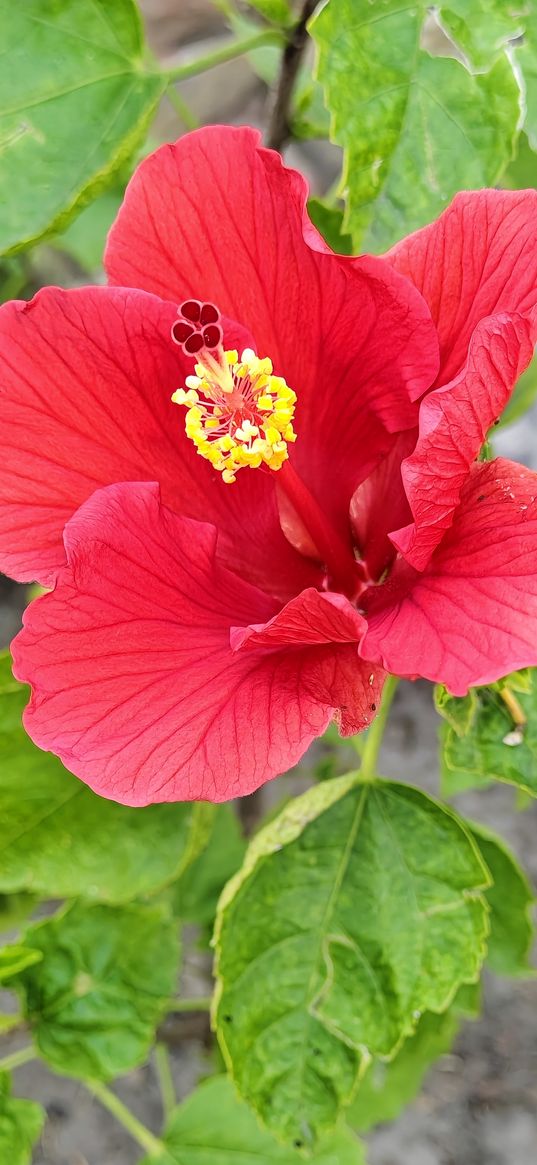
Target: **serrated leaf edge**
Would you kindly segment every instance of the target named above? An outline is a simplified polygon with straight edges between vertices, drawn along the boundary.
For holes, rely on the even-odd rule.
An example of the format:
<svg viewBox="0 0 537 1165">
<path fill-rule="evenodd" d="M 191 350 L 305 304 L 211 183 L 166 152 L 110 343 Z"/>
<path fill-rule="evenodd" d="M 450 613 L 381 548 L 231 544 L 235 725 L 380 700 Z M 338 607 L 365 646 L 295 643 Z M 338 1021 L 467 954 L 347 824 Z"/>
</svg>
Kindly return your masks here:
<svg viewBox="0 0 537 1165">
<path fill-rule="evenodd" d="M 279 818 L 271 822 L 254 837 L 247 849 L 242 867 L 225 886 L 218 902 L 212 944 L 215 950 L 215 985 L 211 1007 L 211 1029 L 217 1033 L 220 1047 L 227 1071 L 240 1097 L 245 1100 L 239 1088 L 234 1068 L 223 1030 L 218 1027 L 218 1013 L 224 990 L 224 983 L 219 973 L 221 949 L 220 942 L 226 909 L 261 860 L 296 840 L 306 826 L 348 793 L 353 786 L 364 785 L 364 794 L 369 786 L 386 784 L 401 789 L 415 788 L 406 783 L 379 776 L 362 780 L 360 772 L 353 772 L 312 787 L 285 807 Z M 458 826 L 468 842 L 484 879 L 470 890 L 462 891 L 462 899 L 478 901 L 482 908 L 482 930 L 476 937 L 478 941 L 478 969 L 475 975 L 458 981 L 447 994 L 441 1006 L 427 1009 L 435 1014 L 444 1014 L 453 1002 L 461 986 L 479 982 L 488 947 L 490 907 L 484 893 L 494 882 L 474 838 L 462 819 L 452 808 L 421 789 L 416 789 L 418 793 L 453 820 Z M 360 1082 L 373 1058 L 372 1054 L 366 1046 L 353 1043 L 326 1017 L 317 1014 L 313 1008 L 325 987 L 324 981 L 316 998 L 308 1008 L 309 1015 L 323 1024 L 326 1030 L 358 1053 L 361 1057 L 353 1084 L 342 1107 L 341 1112 L 351 1103 L 359 1087 Z M 416 1013 L 389 1054 L 380 1058 L 389 1062 L 395 1057 L 403 1044 L 415 1031 L 421 1015 Z M 263 1127 L 265 1123 L 255 1106 L 251 1105 Z"/>
</svg>

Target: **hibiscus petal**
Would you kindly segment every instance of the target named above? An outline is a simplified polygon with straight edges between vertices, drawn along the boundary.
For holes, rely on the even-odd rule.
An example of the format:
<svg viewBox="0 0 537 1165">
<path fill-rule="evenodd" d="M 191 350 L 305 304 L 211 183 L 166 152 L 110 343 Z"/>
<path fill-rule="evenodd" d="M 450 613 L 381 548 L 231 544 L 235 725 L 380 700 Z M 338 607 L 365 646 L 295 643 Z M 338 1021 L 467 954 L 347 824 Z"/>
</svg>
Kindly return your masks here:
<svg viewBox="0 0 537 1165">
<path fill-rule="evenodd" d="M 411 430 L 400 433 L 388 455 L 384 457 L 374 471 L 356 490 L 351 501 L 350 514 L 356 542 L 370 579 L 374 581 L 379 579 L 395 558 L 396 552 L 389 533 L 403 522 L 408 522 L 411 513 L 401 474 L 401 462 L 416 446 L 416 432 Z"/>
<path fill-rule="evenodd" d="M 13 649 L 17 677 L 32 684 L 33 695 L 24 720 L 29 733 L 39 746 L 56 752 L 67 766 L 100 794 L 127 804 L 140 805 L 157 801 L 203 799 L 219 801 L 249 792 L 296 763 L 314 737 L 324 729 L 364 667 L 349 645 L 234 653 L 230 646 L 230 626 L 268 621 L 276 613 L 274 601 L 221 566 L 214 557 L 216 533 L 212 527 L 180 517 L 160 504 L 157 484 L 127 483 L 96 491 L 67 524 L 65 538 L 68 565 L 60 572 L 55 590 L 32 603 Z M 361 726 L 372 717 L 364 709 Z"/>
<path fill-rule="evenodd" d="M 265 648 L 301 647 L 327 645 L 327 650 L 308 653 L 311 658 L 308 674 L 304 673 L 305 687 L 319 699 L 328 699 L 337 706 L 335 715 L 342 735 L 357 733 L 367 727 L 379 705 L 385 674 L 359 658 L 357 646 L 367 627 L 365 619 L 342 594 L 322 592 L 309 588 L 294 598 L 268 622 L 244 627 L 231 627 L 230 642 L 235 651 L 250 652 Z"/>
<path fill-rule="evenodd" d="M 293 599 L 267 623 L 246 627 L 232 627 L 231 643 L 234 650 L 251 649 L 262 646 L 273 647 L 292 645 L 359 642 L 367 627 L 366 622 L 345 596 L 337 593 L 321 592 L 309 588 Z"/>
<path fill-rule="evenodd" d="M 272 481 L 260 474 L 250 475 L 249 489 L 233 493 L 198 455 L 184 431 L 184 413 L 170 398 L 191 369 L 170 337 L 171 324 L 176 318 L 176 307 L 143 292 L 112 288 L 87 288 L 66 292 L 53 288 L 40 292 L 31 303 L 13 302 L 0 309 L 2 459 L 0 465 L 2 504 L 0 568 L 23 581 L 37 579 L 49 586 L 64 558 L 62 528 L 76 509 L 97 487 L 122 480 L 160 480 L 165 503 L 188 516 L 214 522 L 220 529 L 222 553 L 286 597 L 316 578 L 313 571 L 288 544 L 281 531 Z M 243 341 L 248 334 L 227 323 L 228 338 Z"/>
<path fill-rule="evenodd" d="M 465 695 L 469 686 L 487 684 L 516 669 L 537 664 L 537 475 L 515 463 L 499 459 L 473 467 L 452 526 L 422 576 L 406 567 L 399 580 L 375 591 L 368 612 L 369 629 L 361 646 L 361 654 L 395 674 L 413 677 L 420 676 L 444 683 L 454 695 Z"/>
<path fill-rule="evenodd" d="M 497 315 L 478 325 L 471 339 L 466 367 L 453 382 L 430 393 L 420 405 L 419 434 L 415 450 L 402 464 L 402 479 L 415 522 L 391 534 L 391 540 L 411 565 L 420 570 L 424 569 L 431 555 L 450 525 L 471 465 L 479 453 L 489 429 L 504 408 L 514 384 L 531 359 L 537 332 L 536 323 L 517 315 Z"/>
<path fill-rule="evenodd" d="M 412 402 L 432 384 L 438 367 L 437 338 L 426 305 L 410 283 L 379 258 L 350 259 L 330 253 L 305 213 L 307 186 L 301 175 L 283 166 L 278 154 L 259 147 L 259 134 L 249 128 L 213 127 L 202 129 L 158 150 L 141 164 L 128 187 L 124 203 L 110 234 L 105 263 L 112 282 L 141 287 L 169 298 L 203 297 L 216 303 L 224 313 L 247 326 L 255 338 L 258 354 L 267 355 L 297 394 L 296 422 L 297 442 L 291 454 L 296 469 L 332 515 L 347 514 L 351 492 L 390 447 L 385 433 L 413 425 L 417 416 Z"/>
<path fill-rule="evenodd" d="M 459 193 L 437 221 L 402 240 L 385 257 L 395 269 L 410 278 L 427 301 L 438 330 L 441 359 L 438 383 L 444 383 L 456 376 L 465 362 L 472 333 L 480 321 L 490 315 L 502 312 L 528 313 L 537 303 L 537 190 L 515 191 L 482 190 Z"/>
</svg>

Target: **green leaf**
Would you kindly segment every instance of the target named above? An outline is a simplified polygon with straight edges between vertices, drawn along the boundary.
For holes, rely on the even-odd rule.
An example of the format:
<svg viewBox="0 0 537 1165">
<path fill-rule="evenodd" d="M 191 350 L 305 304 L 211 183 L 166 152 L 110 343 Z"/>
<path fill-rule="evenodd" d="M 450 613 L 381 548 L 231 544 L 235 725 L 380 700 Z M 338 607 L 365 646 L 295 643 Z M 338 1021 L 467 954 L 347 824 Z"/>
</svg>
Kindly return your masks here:
<svg viewBox="0 0 537 1165">
<path fill-rule="evenodd" d="M 24 940 L 43 955 L 43 961 L 24 970 L 13 982 L 23 995 L 24 1010 L 39 1052 L 55 1070 L 75 1077 L 109 1080 L 145 1061 L 157 1028 L 175 988 L 179 952 L 177 926 L 162 909 L 141 905 L 111 907 L 77 902 L 53 917 L 28 927 Z"/>
<path fill-rule="evenodd" d="M 512 715 L 498 687 L 484 687 L 476 689 L 478 704 L 472 731 L 460 738 L 448 725 L 443 730 L 442 768 L 443 789 L 448 794 L 478 784 L 487 783 L 494 779 L 516 786 L 535 797 L 537 793 L 537 698 L 536 669 L 531 669 L 532 688 L 529 692 L 521 691 L 516 678 L 512 690 L 517 692 L 516 701 L 528 721 L 524 732 L 517 731 Z"/>
<path fill-rule="evenodd" d="M 482 988 L 480 980 L 471 984 L 464 984 L 457 993 L 452 1005 L 461 1016 L 465 1018 L 474 1019 L 478 1018 L 482 1009 Z"/>
<path fill-rule="evenodd" d="M 89 899 L 122 902 L 154 891 L 181 874 L 196 855 L 203 840 L 206 806 L 189 804 L 158 805 L 133 809 L 99 797 L 64 769 L 59 759 L 36 748 L 22 729 L 21 716 L 29 690 L 12 678 L 9 654 L 0 654 L 0 817 L 2 824 L 0 874 L 0 892 L 33 891 L 48 897 L 83 896 Z"/>
<path fill-rule="evenodd" d="M 33 1146 L 41 1132 L 46 1118 L 46 1113 L 40 1105 L 28 1100 L 14 1099 L 11 1095 L 10 1079 L 7 1073 L 0 1073 L 0 1160 L 7 1165 L 30 1165 Z"/>
<path fill-rule="evenodd" d="M 89 273 L 97 272 L 101 267 L 107 234 L 117 214 L 123 198 L 123 189 L 114 187 L 106 191 L 92 202 L 71 222 L 66 231 L 53 241 L 55 247 L 72 255 L 79 265 Z"/>
<path fill-rule="evenodd" d="M 18 893 L 7 895 L 0 893 L 0 933 L 14 929 L 31 914 L 38 900 L 35 895 L 23 893 Z"/>
<path fill-rule="evenodd" d="M 312 221 L 330 247 L 337 253 L 352 255 L 352 237 L 345 233 L 343 227 L 343 210 L 330 205 L 319 198 L 313 197 L 308 200 L 308 212 Z"/>
<path fill-rule="evenodd" d="M 204 850 L 189 867 L 172 888 L 174 912 L 185 922 L 193 922 L 207 926 L 212 924 L 215 916 L 217 903 L 225 883 L 236 873 L 242 862 L 246 846 L 237 816 L 229 805 L 210 806 L 210 830 Z"/>
<path fill-rule="evenodd" d="M 475 1019 L 479 1014 L 479 983 L 462 985 L 449 1009 L 441 1014 L 426 1012 L 422 1015 L 413 1034 L 405 1040 L 391 1061 L 373 1059 L 359 1085 L 357 1093 L 346 1113 L 346 1121 L 358 1131 L 364 1133 L 377 1124 L 395 1119 L 406 1105 L 420 1092 L 425 1075 L 436 1060 L 450 1049 L 463 1017 Z"/>
<path fill-rule="evenodd" d="M 535 354 L 529 366 L 516 383 L 514 390 L 506 407 L 501 415 L 498 427 L 505 427 L 517 420 L 527 412 L 537 397 L 537 360 Z"/>
<path fill-rule="evenodd" d="M 299 139 L 306 139 L 313 138 L 324 139 L 329 136 L 331 123 L 330 114 L 325 104 L 323 89 L 317 78 L 312 75 L 311 66 L 308 61 L 300 70 L 294 92 L 294 106 L 291 112 L 292 136 Z"/>
<path fill-rule="evenodd" d="M 146 64 L 139 14 L 134 0 L 49 0 L 26 0 L 20 4 L 0 0 L 0 42 L 2 46 L 2 68 L 0 77 L 0 185 L 4 193 L 0 225 L 0 253 L 8 254 L 28 246 L 54 229 L 59 229 L 103 186 L 143 139 L 151 117 L 166 86 L 166 78 Z"/>
<path fill-rule="evenodd" d="M 490 908 L 490 930 L 487 960 L 489 967 L 498 974 L 517 977 L 532 974 L 532 968 L 529 959 L 535 934 L 531 916 L 535 898 L 527 877 L 502 839 L 482 825 L 466 822 L 473 836 L 493 879 L 492 886 L 485 892 Z"/>
<path fill-rule="evenodd" d="M 477 711 L 478 702 L 475 689 L 470 689 L 467 695 L 463 697 L 453 697 L 443 685 L 439 684 L 434 687 L 434 699 L 436 710 L 450 725 L 459 736 L 464 736 L 470 731 Z"/>
<path fill-rule="evenodd" d="M 281 1165 L 299 1165 L 302 1159 L 296 1151 L 281 1146 L 261 1127 L 247 1105 L 240 1101 L 230 1080 L 223 1075 L 205 1080 L 172 1114 L 163 1137 L 167 1152 L 162 1157 L 146 1157 L 140 1165 L 238 1165 L 264 1165 L 269 1162 L 277 1162 Z M 362 1147 L 350 1130 L 341 1129 L 308 1160 L 314 1165 L 365 1165 Z"/>
<path fill-rule="evenodd" d="M 511 189 L 524 189 L 537 187 L 537 156 L 530 146 L 526 133 L 522 132 L 518 141 L 516 156 L 510 164 L 502 177 L 502 186 Z"/>
<path fill-rule="evenodd" d="M 489 67 L 508 42 L 524 33 L 528 8 L 524 0 L 516 5 L 506 4 L 505 0 L 444 0 L 441 4 L 441 24 L 474 68 L 479 69 Z"/>
<path fill-rule="evenodd" d="M 12 299 L 22 298 L 29 280 L 29 274 L 25 267 L 24 263 L 20 256 L 15 256 L 0 262 L 0 305 Z"/>
<path fill-rule="evenodd" d="M 439 732 L 441 773 L 440 780 L 440 790 L 443 798 L 450 799 L 468 791 L 487 789 L 491 783 L 491 779 L 476 771 L 467 771 L 463 768 L 451 766 L 451 752 L 452 732 L 447 725 L 442 725 Z"/>
<path fill-rule="evenodd" d="M 525 33 L 523 42 L 516 50 L 516 61 L 522 72 L 526 91 L 526 114 L 524 128 L 532 148 L 537 151 L 537 10 L 533 2 L 528 8 L 525 21 Z"/>
<path fill-rule="evenodd" d="M 429 1069 L 439 1057 L 450 1050 L 460 1024 L 460 1015 L 453 1006 L 441 1015 L 427 1012 L 420 1019 L 414 1033 L 404 1043 L 393 1059 L 388 1062 L 374 1058 L 360 1082 L 357 1093 L 346 1115 L 347 1122 L 359 1132 L 364 1133 L 379 1123 L 394 1120 L 400 1113 L 419 1093 L 425 1076 Z"/>
<path fill-rule="evenodd" d="M 441 789 L 443 797 L 450 798 L 471 789 L 487 787 L 490 783 L 489 778 L 462 771 L 452 772 L 445 764 L 446 742 L 449 736 L 448 727 L 458 736 L 462 737 L 469 734 L 477 712 L 478 700 L 476 689 L 471 689 L 465 697 L 453 697 L 442 684 L 434 687 L 434 701 L 436 709 L 447 723 L 440 726 Z"/>
<path fill-rule="evenodd" d="M 249 7 L 254 9 L 271 22 L 284 27 L 293 22 L 293 15 L 289 0 L 248 0 Z"/>
<path fill-rule="evenodd" d="M 479 891 L 488 884 L 488 875 L 472 840 L 454 815 L 419 790 L 388 781 L 361 782 L 355 774 L 319 784 L 289 805 L 250 845 L 242 870 L 226 887 L 219 905 L 216 930 L 217 970 L 216 1024 L 223 1052 L 240 1092 L 276 1135 L 289 1144 L 311 1144 L 333 1127 L 340 1108 L 348 1103 L 369 1055 L 392 1056 L 400 1041 L 412 1032 L 418 1012 L 446 1010 L 460 983 L 476 981 L 484 955 L 488 928 L 486 903 Z"/>
<path fill-rule="evenodd" d="M 18 944 L 12 944 L 0 949 L 0 982 L 4 982 L 9 978 L 18 974 L 26 968 L 41 961 L 43 956 L 40 951 Z"/>
<path fill-rule="evenodd" d="M 347 198 L 346 228 L 361 249 L 384 250 L 404 235 L 438 215 L 460 187 L 468 189 L 494 185 L 512 157 L 520 126 L 520 91 L 509 59 L 503 54 L 487 74 L 473 75 L 456 59 L 432 57 L 419 46 L 429 5 L 423 1 L 401 6 L 400 0 L 331 0 L 315 18 L 310 29 L 318 47 L 318 73 L 332 117 L 332 138 L 346 150 L 343 185 Z"/>
</svg>

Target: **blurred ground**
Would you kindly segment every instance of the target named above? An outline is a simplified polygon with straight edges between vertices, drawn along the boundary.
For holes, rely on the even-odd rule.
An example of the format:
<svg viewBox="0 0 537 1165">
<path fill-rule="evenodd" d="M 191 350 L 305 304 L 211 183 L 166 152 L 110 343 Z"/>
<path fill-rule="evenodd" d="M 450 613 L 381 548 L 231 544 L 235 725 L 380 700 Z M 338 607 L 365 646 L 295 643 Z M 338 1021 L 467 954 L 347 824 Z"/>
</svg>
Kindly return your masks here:
<svg viewBox="0 0 537 1165">
<path fill-rule="evenodd" d="M 450 1056 L 443 1059 L 429 1077 L 423 1094 L 397 1123 L 378 1129 L 369 1139 L 368 1165 L 537 1165 L 537 983 L 489 980 L 486 987 L 484 1017 L 477 1023 L 466 1026 Z M 40 1100 L 47 1107 L 49 1119 L 43 1140 L 34 1157 L 34 1165 L 135 1165 L 142 1155 L 120 1127 L 80 1085 L 55 1077 L 38 1064 L 29 1064 L 16 1073 L 16 1093 Z M 383 751 L 383 772 L 438 793 L 436 719 L 428 686 L 405 684 L 398 692 Z M 224 23 L 207 0 L 140 0 L 153 50 L 168 63 L 179 63 L 215 47 L 226 34 Z M 199 120 L 263 124 L 267 99 L 266 89 L 244 61 L 227 64 L 184 85 L 181 92 Z M 512 846 L 537 885 L 537 806 L 516 815 L 512 790 L 500 787 L 459 799 L 461 811 L 500 832 Z M 171 1021 L 173 1072 L 179 1098 L 188 1094 L 207 1061 L 204 1024 L 190 1018 Z M 159 1092 L 151 1064 L 120 1081 L 117 1092 L 145 1123 L 158 1131 L 161 1119 Z M 326 190 L 337 173 L 337 152 L 325 144 L 307 143 L 288 149 L 287 160 L 306 172 L 316 191 Z M 496 437 L 496 452 L 519 459 L 537 468 L 537 414 L 533 414 Z M 24 597 L 23 590 L 0 578 L 0 642 L 7 643 L 18 628 Z M 170 104 L 164 100 L 154 135 L 169 140 L 184 129 Z M 189 969 L 189 994 L 207 993 L 206 969 L 199 957 Z"/>
</svg>

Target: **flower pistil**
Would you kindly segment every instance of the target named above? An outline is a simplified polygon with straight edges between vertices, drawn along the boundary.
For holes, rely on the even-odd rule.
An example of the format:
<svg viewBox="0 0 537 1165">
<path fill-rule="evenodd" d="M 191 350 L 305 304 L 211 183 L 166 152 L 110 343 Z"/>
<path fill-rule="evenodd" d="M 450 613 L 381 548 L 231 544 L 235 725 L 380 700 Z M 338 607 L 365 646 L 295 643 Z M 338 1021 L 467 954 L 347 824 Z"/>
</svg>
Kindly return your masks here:
<svg viewBox="0 0 537 1165">
<path fill-rule="evenodd" d="M 237 350 L 224 350 L 220 313 L 213 304 L 190 300 L 181 305 L 178 312 L 179 318 L 172 327 L 172 338 L 188 356 L 198 357 L 194 374 L 186 378 L 185 387 L 174 392 L 171 400 L 188 408 L 185 423 L 186 434 L 194 443 L 199 454 L 205 458 L 221 473 L 224 483 L 235 482 L 237 470 L 246 467 L 257 468 L 263 465 L 278 471 L 288 457 L 287 444 L 297 440 L 292 425 L 296 395 L 283 378 L 274 374 L 270 357 L 259 358 L 252 349 L 246 348 L 239 357 Z"/>
</svg>

